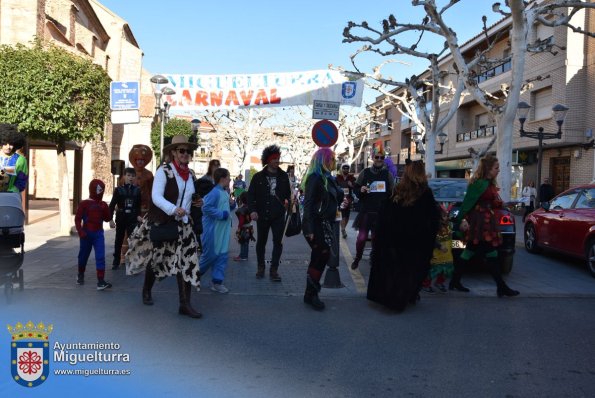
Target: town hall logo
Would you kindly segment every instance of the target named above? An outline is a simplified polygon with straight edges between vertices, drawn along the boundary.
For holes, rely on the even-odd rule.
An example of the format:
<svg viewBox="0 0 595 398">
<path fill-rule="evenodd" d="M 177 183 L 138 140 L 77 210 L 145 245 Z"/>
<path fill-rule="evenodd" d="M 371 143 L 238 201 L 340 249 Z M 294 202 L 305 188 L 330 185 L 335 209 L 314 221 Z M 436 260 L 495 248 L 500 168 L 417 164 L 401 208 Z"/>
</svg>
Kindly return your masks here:
<svg viewBox="0 0 595 398">
<path fill-rule="evenodd" d="M 355 82 L 351 82 L 350 81 L 346 82 L 342 82 L 342 97 L 345 99 L 350 99 L 356 96 L 356 90 L 357 86 Z"/>
<path fill-rule="evenodd" d="M 46 325 L 41 322 L 36 325 L 30 321 L 24 325 L 17 323 L 14 328 L 9 324 L 7 328 L 12 337 L 11 342 L 11 371 L 13 379 L 22 386 L 29 387 L 36 387 L 45 381 L 49 374 L 49 336 L 53 329 L 53 325 Z"/>
</svg>

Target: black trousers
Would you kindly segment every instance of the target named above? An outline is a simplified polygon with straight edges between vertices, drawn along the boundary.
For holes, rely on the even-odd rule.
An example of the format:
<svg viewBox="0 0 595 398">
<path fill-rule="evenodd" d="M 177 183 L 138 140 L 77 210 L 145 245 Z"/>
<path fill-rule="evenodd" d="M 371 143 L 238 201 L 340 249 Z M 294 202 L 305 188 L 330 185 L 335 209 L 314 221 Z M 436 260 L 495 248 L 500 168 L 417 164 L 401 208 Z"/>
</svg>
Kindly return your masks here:
<svg viewBox="0 0 595 398">
<path fill-rule="evenodd" d="M 119 265 L 121 260 L 121 251 L 125 234 L 126 232 L 130 236 L 137 225 L 136 219 L 128 219 L 125 217 L 116 217 L 116 233 L 114 247 L 114 258 L 113 265 Z"/>
<path fill-rule="evenodd" d="M 314 232 L 312 240 L 306 239 L 311 248 L 311 257 L 307 272 L 310 277 L 316 282 L 319 282 L 330 257 L 330 248 L 324 238 L 323 226 L 319 222 L 315 222 L 314 228 Z"/>
<path fill-rule="evenodd" d="M 271 265 L 272 269 L 278 267 L 283 248 L 282 243 L 283 231 L 284 233 L 285 220 L 283 216 L 275 219 L 265 219 L 259 218 L 256 223 L 257 225 L 257 237 L 256 248 L 257 262 L 258 266 L 265 266 L 265 251 L 268 238 L 269 230 L 272 230 L 273 243 L 273 247 Z"/>
</svg>

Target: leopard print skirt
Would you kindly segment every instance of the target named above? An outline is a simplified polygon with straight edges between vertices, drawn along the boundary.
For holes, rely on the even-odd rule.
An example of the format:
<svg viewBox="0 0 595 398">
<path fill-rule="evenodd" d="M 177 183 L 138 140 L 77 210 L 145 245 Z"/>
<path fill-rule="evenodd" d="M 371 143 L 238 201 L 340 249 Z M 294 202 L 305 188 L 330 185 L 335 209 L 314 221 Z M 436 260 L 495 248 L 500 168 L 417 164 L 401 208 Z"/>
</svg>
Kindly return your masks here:
<svg viewBox="0 0 595 398">
<path fill-rule="evenodd" d="M 148 267 L 152 268 L 158 280 L 162 280 L 166 277 L 175 275 L 181 272 L 185 281 L 189 282 L 200 291 L 200 274 L 197 239 L 190 223 L 185 224 L 181 222 L 178 225 L 178 239 L 173 242 L 167 242 L 155 244 L 149 239 L 150 228 L 146 217 L 128 239 L 129 248 L 126 254 L 126 275 L 134 275 L 142 272 Z"/>
</svg>

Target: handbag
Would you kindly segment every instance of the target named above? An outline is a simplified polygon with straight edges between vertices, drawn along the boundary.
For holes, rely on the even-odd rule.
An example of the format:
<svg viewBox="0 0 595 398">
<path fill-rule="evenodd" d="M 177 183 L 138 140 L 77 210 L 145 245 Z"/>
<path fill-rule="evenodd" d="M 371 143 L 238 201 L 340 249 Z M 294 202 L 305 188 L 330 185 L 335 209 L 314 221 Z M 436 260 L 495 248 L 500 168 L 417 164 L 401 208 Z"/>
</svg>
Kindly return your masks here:
<svg viewBox="0 0 595 398">
<path fill-rule="evenodd" d="M 150 227 L 150 240 L 153 242 L 171 242 L 176 240 L 179 236 L 178 229 L 178 221 L 171 221 L 165 222 L 167 223 L 157 224 L 153 223 Z"/>
<path fill-rule="evenodd" d="M 286 223 L 285 236 L 289 237 L 297 235 L 301 233 L 302 229 L 302 224 L 301 220 L 300 213 L 296 208 L 295 203 L 292 207 L 293 211 L 287 217 Z"/>
</svg>

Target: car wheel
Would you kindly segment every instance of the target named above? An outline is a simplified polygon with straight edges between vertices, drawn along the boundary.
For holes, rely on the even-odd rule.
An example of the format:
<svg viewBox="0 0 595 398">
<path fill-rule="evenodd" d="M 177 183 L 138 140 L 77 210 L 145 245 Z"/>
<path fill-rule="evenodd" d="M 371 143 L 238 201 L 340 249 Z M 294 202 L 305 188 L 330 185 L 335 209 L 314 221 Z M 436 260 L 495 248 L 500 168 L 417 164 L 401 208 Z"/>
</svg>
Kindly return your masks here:
<svg viewBox="0 0 595 398">
<path fill-rule="evenodd" d="M 536 235 L 534 225 L 528 222 L 525 227 L 524 239 L 525 249 L 530 253 L 534 254 L 539 252 L 539 248 L 538 248 Z"/>
<path fill-rule="evenodd" d="M 513 254 L 506 254 L 502 255 L 500 263 L 501 267 L 501 273 L 505 275 L 509 274 L 511 272 L 513 264 L 513 258 L 514 258 Z"/>
<path fill-rule="evenodd" d="M 586 255 L 587 263 L 588 268 L 592 276 L 595 277 L 595 239 L 591 238 L 589 241 L 585 251 Z"/>
</svg>

